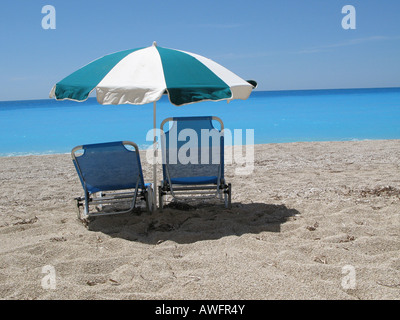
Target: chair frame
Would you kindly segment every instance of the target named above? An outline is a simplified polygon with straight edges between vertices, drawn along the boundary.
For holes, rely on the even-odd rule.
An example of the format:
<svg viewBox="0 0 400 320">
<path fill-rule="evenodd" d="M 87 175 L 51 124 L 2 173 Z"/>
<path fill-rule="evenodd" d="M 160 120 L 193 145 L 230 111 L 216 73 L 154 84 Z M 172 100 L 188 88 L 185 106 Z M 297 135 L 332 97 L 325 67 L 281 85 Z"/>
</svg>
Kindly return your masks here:
<svg viewBox="0 0 400 320">
<path fill-rule="evenodd" d="M 221 126 L 221 130 L 219 130 L 221 134 L 220 147 L 221 149 L 219 169 L 216 184 L 194 184 L 196 183 L 188 184 L 189 183 L 181 184 L 173 184 L 169 173 L 168 164 L 163 162 L 162 169 L 163 167 L 163 179 L 158 187 L 159 203 L 159 208 L 162 209 L 164 205 L 164 196 L 171 195 L 173 199 L 186 201 L 189 200 L 218 198 L 222 200 L 222 195 L 224 198 L 224 203 L 226 208 L 231 208 L 231 183 L 226 183 L 226 182 L 223 176 L 224 168 L 224 126 L 223 121 L 218 117 L 214 116 L 202 117 L 170 117 L 163 120 L 160 127 L 162 135 L 164 133 L 163 129 L 165 124 L 171 121 L 179 121 L 192 120 L 197 118 L 202 119 L 208 118 L 210 121 L 214 120 L 219 122 Z M 163 143 L 161 143 L 161 148 L 164 148 Z"/>
<path fill-rule="evenodd" d="M 142 187 L 139 187 L 139 181 L 144 181 L 142 169 L 140 160 L 139 149 L 136 143 L 129 141 L 120 141 L 124 146 L 128 145 L 134 147 L 137 157 L 139 169 L 139 174 L 134 191 L 128 191 L 134 189 L 113 189 L 89 193 L 82 171 L 77 160 L 80 155 L 76 155 L 77 151 L 86 149 L 97 144 L 80 145 L 73 148 L 71 152 L 72 160 L 79 176 L 84 192 L 84 196 L 75 198 L 78 212 L 78 219 L 85 220 L 91 217 L 113 215 L 127 213 L 131 212 L 135 209 L 136 201 L 139 197 L 146 202 L 146 207 L 147 211 L 152 211 L 152 184 L 146 184 Z M 130 199 L 130 207 L 125 210 L 120 210 L 108 212 L 94 212 L 90 211 L 90 206 L 97 206 L 118 204 L 123 201 L 126 202 Z M 80 207 L 84 208 L 82 217 Z M 101 143 L 106 145 L 107 143 Z"/>
</svg>

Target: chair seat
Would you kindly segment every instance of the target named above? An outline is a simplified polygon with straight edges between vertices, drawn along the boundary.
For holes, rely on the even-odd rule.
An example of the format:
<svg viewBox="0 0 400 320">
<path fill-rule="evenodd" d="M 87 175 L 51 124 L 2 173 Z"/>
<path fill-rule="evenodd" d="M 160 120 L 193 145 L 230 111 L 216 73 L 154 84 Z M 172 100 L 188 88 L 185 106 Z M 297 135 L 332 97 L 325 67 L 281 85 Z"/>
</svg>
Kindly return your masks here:
<svg viewBox="0 0 400 320">
<path fill-rule="evenodd" d="M 176 177 L 171 179 L 171 184 L 190 185 L 213 184 L 217 184 L 217 177 L 215 176 L 199 176 L 197 177 L 181 177 L 183 178 Z"/>
<path fill-rule="evenodd" d="M 91 194 L 99 192 L 125 190 L 131 189 L 135 189 L 136 185 L 135 184 L 131 184 L 127 185 L 128 184 L 122 185 L 110 185 L 92 186 L 89 184 L 87 184 L 86 187 L 89 194 Z M 143 189 L 143 187 L 139 182 L 138 187 L 139 189 Z"/>
</svg>

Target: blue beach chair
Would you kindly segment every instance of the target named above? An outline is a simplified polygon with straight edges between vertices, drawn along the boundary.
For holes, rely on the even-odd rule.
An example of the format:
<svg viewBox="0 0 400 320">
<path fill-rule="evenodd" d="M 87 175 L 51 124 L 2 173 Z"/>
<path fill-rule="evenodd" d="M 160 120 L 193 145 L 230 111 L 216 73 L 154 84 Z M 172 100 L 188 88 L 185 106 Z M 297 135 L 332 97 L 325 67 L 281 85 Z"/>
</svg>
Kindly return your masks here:
<svg viewBox="0 0 400 320">
<path fill-rule="evenodd" d="M 135 207 L 136 201 L 140 198 L 146 202 L 146 209 L 152 210 L 152 188 L 151 184 L 145 184 L 144 182 L 138 147 L 135 143 L 127 141 L 120 141 L 114 142 L 84 145 L 73 148 L 71 152 L 72 159 L 84 190 L 84 197 L 76 198 L 78 210 L 79 218 L 87 219 L 92 216 L 108 215 L 131 212 Z M 83 218 L 79 209 L 83 206 L 84 207 Z M 96 206 L 96 210 L 90 208 Z"/>
<path fill-rule="evenodd" d="M 206 117 L 178 117 L 168 118 L 163 121 L 161 125 L 161 140 L 163 179 L 158 189 L 159 197 L 159 206 L 162 210 L 164 203 L 164 197 L 170 195 L 177 200 L 190 200 L 195 199 L 218 198 L 224 201 L 225 207 L 229 208 L 231 205 L 231 184 L 226 183 L 224 177 L 224 136 L 223 131 L 224 127 L 221 118 L 208 116 Z M 213 120 L 220 123 L 221 129 L 219 130 L 213 127 Z"/>
</svg>

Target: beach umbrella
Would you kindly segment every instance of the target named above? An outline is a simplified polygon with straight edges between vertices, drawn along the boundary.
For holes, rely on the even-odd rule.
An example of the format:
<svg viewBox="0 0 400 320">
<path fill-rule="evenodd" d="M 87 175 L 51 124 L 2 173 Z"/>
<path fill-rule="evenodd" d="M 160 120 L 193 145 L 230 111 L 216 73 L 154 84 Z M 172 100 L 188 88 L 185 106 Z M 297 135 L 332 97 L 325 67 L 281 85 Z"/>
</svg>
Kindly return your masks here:
<svg viewBox="0 0 400 320">
<path fill-rule="evenodd" d="M 103 105 L 131 104 L 138 105 L 153 103 L 154 152 L 156 152 L 156 102 L 161 98 L 163 94 L 167 94 L 171 103 L 176 106 L 180 106 L 203 101 L 213 101 L 241 99 L 246 100 L 257 85 L 255 81 L 246 81 L 219 64 L 209 59 L 199 55 L 179 50 L 160 47 L 154 42 L 152 46 L 122 51 L 110 54 L 95 60 L 74 72 L 59 82 L 55 84 L 50 93 L 50 99 L 63 100 L 86 101 L 93 90 L 96 90 L 97 101 Z M 156 165 L 154 160 L 153 166 L 154 200 L 156 199 L 157 184 L 156 179 Z"/>
</svg>

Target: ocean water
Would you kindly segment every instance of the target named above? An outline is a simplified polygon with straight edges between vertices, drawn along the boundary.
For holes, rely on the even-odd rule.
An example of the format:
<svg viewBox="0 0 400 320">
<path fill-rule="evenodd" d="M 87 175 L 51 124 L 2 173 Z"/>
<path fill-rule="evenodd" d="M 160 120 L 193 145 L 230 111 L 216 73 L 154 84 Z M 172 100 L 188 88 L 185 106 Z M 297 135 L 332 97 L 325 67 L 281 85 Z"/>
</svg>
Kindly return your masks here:
<svg viewBox="0 0 400 320">
<path fill-rule="evenodd" d="M 246 101 L 236 100 L 229 103 L 225 101 L 217 102 L 204 102 L 178 107 L 171 105 L 166 95 L 157 104 L 157 127 L 166 117 L 210 115 L 219 116 L 224 122 L 225 128 L 231 130 L 242 129 L 242 142 L 246 143 L 246 129 L 254 129 L 254 143 L 279 143 L 305 141 L 340 141 L 355 140 L 400 139 L 400 88 L 373 89 L 308 90 L 304 91 L 254 91 Z M 131 105 L 105 106 L 98 104 L 95 98 L 89 98 L 86 102 L 60 101 L 51 100 L 5 101 L 0 102 L 0 156 L 8 156 L 36 154 L 68 153 L 75 145 L 122 140 L 135 141 L 142 149 L 146 149 L 152 143 L 152 135 L 147 136 L 148 131 L 153 128 L 153 104 L 139 106 Z"/>
</svg>

